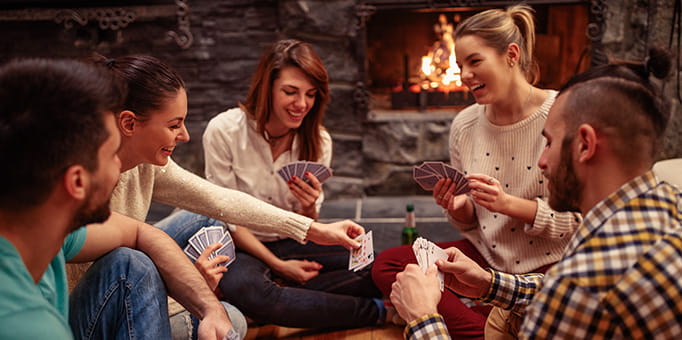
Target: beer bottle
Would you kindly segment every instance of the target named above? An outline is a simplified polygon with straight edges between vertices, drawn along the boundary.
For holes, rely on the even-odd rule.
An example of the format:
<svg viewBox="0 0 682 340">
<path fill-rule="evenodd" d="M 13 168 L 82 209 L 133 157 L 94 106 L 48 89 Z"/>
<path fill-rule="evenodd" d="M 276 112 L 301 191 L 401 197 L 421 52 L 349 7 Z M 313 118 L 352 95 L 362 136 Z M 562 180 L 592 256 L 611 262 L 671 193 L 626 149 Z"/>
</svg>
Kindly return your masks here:
<svg viewBox="0 0 682 340">
<path fill-rule="evenodd" d="M 416 229 L 416 225 L 414 207 L 412 204 L 407 204 L 406 209 L 405 225 L 401 234 L 401 241 L 402 245 L 411 245 L 418 236 L 417 230 Z"/>
</svg>

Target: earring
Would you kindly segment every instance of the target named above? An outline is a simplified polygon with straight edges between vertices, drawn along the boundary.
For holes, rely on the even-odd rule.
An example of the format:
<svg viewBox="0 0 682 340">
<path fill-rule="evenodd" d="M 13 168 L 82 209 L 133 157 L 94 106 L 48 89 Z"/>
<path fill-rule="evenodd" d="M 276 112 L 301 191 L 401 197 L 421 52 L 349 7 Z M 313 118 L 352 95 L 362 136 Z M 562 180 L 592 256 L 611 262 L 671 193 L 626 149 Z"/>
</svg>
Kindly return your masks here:
<svg viewBox="0 0 682 340">
<path fill-rule="evenodd" d="M 510 60 L 509 65 L 510 67 L 514 67 L 515 64 L 514 61 Z"/>
</svg>

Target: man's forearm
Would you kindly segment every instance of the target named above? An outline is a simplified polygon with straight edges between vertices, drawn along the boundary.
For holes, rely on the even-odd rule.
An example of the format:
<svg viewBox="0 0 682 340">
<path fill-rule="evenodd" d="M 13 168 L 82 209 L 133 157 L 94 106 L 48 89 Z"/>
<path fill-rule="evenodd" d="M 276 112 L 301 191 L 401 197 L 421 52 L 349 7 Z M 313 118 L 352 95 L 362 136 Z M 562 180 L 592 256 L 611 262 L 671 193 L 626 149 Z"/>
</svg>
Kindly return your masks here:
<svg viewBox="0 0 682 340">
<path fill-rule="evenodd" d="M 167 287 L 169 295 L 175 299 L 196 317 L 202 319 L 212 309 L 223 310 L 222 306 L 199 272 L 178 246 L 175 241 L 162 231 L 149 225 L 143 225 L 138 229 L 137 242 L 137 249 L 146 253 L 155 264 Z"/>
</svg>

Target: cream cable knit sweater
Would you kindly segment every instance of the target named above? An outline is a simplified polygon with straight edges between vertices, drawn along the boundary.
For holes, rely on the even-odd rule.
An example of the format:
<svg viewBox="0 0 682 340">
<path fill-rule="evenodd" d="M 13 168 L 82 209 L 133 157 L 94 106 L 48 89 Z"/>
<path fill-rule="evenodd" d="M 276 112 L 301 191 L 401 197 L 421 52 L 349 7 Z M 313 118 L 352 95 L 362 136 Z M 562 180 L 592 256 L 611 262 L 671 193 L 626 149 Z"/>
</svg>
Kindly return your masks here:
<svg viewBox="0 0 682 340">
<path fill-rule="evenodd" d="M 546 201 L 549 194 L 542 172 L 537 163 L 545 144 L 545 140 L 541 133 L 549 110 L 557 94 L 557 91 L 549 91 L 547 99 L 537 111 L 527 118 L 512 125 L 504 126 L 495 126 L 486 118 L 483 105 L 474 104 L 461 111 L 455 118 L 451 126 L 450 141 L 450 153 L 452 165 L 466 173 L 483 173 L 498 179 L 506 193 L 519 197 L 534 200 L 538 203 L 534 224 L 527 224 L 502 214 L 492 212 L 475 204 L 476 222 L 469 225 L 450 220 L 479 251 L 495 269 L 512 273 L 525 273 L 544 265 L 558 261 L 562 256 L 565 247 L 582 218 L 576 213 L 561 213 L 551 210 Z"/>
<path fill-rule="evenodd" d="M 198 176 L 182 168 L 171 160 L 164 167 L 147 164 L 142 164 L 121 174 L 118 184 L 114 190 L 110 206 L 112 210 L 142 221 L 146 219 L 152 200 L 187 210 L 222 221 L 239 225 L 265 232 L 272 232 L 284 235 L 300 242 L 306 238 L 308 229 L 313 219 L 277 208 L 244 193 L 215 185 Z"/>
</svg>

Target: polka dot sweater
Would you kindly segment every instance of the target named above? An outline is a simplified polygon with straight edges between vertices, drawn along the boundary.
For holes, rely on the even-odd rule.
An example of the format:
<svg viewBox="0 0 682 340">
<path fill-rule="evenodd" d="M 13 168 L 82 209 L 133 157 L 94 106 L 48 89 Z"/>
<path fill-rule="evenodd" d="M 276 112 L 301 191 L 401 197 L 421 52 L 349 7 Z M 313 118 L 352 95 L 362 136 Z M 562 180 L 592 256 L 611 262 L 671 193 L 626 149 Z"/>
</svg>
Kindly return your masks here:
<svg viewBox="0 0 682 340">
<path fill-rule="evenodd" d="M 451 126 L 450 139 L 450 150 L 451 162 L 454 167 L 466 173 L 480 173 L 489 175 L 499 180 L 506 193 L 519 197 L 537 201 L 538 206 L 533 224 L 528 224 L 499 213 L 494 213 L 481 206 L 475 204 L 475 222 L 471 224 L 462 224 L 449 217 L 450 221 L 461 230 L 464 236 L 471 241 L 494 269 L 512 273 L 525 273 L 559 260 L 570 237 L 581 221 L 580 215 L 576 213 L 560 213 L 552 210 L 547 203 L 548 191 L 543 174 L 536 164 L 545 146 L 545 140 L 541 133 L 549 110 L 558 92 L 549 90 L 546 100 L 537 111 L 527 118 L 512 125 L 502 126 L 494 125 L 486 118 L 483 105 L 474 104 L 461 111 L 455 118 Z"/>
</svg>

